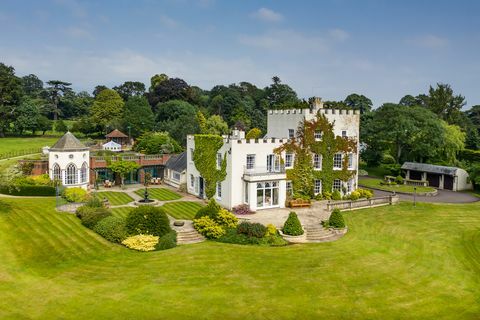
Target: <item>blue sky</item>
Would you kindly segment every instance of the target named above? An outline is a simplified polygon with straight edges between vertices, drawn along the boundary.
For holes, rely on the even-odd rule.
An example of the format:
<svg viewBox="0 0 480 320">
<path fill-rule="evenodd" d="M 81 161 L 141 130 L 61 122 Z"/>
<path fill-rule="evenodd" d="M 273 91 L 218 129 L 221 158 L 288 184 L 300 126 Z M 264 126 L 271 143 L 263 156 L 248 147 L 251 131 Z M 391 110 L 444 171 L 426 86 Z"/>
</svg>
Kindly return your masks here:
<svg viewBox="0 0 480 320">
<path fill-rule="evenodd" d="M 340 100 L 353 91 L 371 98 L 376 106 L 384 102 L 397 102 L 403 95 L 425 93 L 430 85 L 439 82 L 451 84 L 455 92 L 463 94 L 470 105 L 480 104 L 480 18 L 480 1 L 348 1 L 344 0 L 296 1 L 146 0 L 89 1 L 73 0 L 26 1 L 3 0 L 0 9 L 0 61 L 14 66 L 20 76 L 35 72 L 42 80 L 59 79 L 72 82 L 75 89 L 91 91 L 97 83 L 112 86 L 131 80 L 148 83 L 151 76 L 159 72 L 185 79 L 188 83 L 208 89 L 217 84 L 228 84 L 241 81 L 248 81 L 262 87 L 270 84 L 272 76 L 277 75 L 296 90 L 301 97 L 319 96 L 326 100 Z"/>
</svg>

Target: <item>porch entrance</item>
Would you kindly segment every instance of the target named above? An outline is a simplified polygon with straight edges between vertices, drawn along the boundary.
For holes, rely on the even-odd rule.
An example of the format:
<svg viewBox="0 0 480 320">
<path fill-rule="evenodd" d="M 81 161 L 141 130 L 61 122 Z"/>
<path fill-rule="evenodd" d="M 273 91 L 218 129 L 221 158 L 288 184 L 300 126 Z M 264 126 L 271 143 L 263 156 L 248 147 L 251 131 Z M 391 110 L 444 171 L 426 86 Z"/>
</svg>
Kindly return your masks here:
<svg viewBox="0 0 480 320">
<path fill-rule="evenodd" d="M 259 209 L 277 207 L 279 206 L 279 183 L 276 181 L 269 181 L 267 182 L 261 182 L 257 183 L 256 197 L 257 199 L 257 208 Z"/>
</svg>

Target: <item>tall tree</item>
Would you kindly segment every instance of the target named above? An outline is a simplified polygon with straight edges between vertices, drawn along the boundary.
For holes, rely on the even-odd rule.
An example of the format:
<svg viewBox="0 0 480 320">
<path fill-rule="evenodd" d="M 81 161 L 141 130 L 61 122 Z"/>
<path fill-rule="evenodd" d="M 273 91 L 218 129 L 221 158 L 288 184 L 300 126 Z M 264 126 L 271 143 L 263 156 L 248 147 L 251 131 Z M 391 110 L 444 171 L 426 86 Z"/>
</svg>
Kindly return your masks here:
<svg viewBox="0 0 480 320">
<path fill-rule="evenodd" d="M 51 111 L 53 115 L 53 120 L 57 120 L 60 113 L 59 105 L 61 97 L 72 90 L 70 87 L 71 83 L 66 82 L 58 80 L 51 80 L 46 83 L 50 86 L 47 89 L 48 95 L 50 102 Z"/>
<path fill-rule="evenodd" d="M 177 100 L 190 101 L 191 96 L 191 92 L 190 87 L 184 80 L 177 78 L 170 78 L 157 83 L 150 91 L 147 95 L 149 103 L 156 112 L 158 103 L 166 102 L 172 100 Z"/>
<path fill-rule="evenodd" d="M 105 130 L 108 124 L 116 124 L 120 120 L 124 110 L 124 101 L 116 91 L 111 89 L 105 89 L 100 92 L 96 97 L 90 111 L 91 120 L 95 123 L 100 126 L 102 130 Z"/>
<path fill-rule="evenodd" d="M 274 76 L 272 79 L 273 83 L 269 86 L 265 88 L 265 93 L 269 108 L 274 109 L 279 108 L 282 104 L 294 103 L 299 101 L 298 97 L 295 91 L 291 87 L 286 84 L 283 84 L 278 76 Z"/>
<path fill-rule="evenodd" d="M 40 93 L 43 89 L 43 83 L 37 76 L 33 74 L 28 75 L 21 78 L 22 84 L 23 93 L 32 98 L 36 98 Z"/>
<path fill-rule="evenodd" d="M 92 92 L 93 97 L 96 98 L 98 94 L 102 91 L 106 89 L 110 89 L 106 86 L 102 85 L 97 85 Z"/>
<path fill-rule="evenodd" d="M 186 145 L 186 136 L 189 134 L 199 133 L 199 128 L 196 119 L 197 108 L 187 102 L 179 100 L 172 100 L 158 105 L 157 122 L 157 129 L 161 131 L 166 131 L 181 145 Z"/>
<path fill-rule="evenodd" d="M 345 98 L 344 103 L 349 107 L 354 110 L 360 110 L 360 113 L 363 114 L 367 112 L 371 111 L 373 105 L 371 100 L 363 95 L 359 95 L 359 94 L 354 93 L 349 95 Z"/>
<path fill-rule="evenodd" d="M 446 84 L 438 83 L 435 89 L 430 85 L 428 97 L 427 95 L 426 99 L 426 108 L 433 112 L 446 121 L 450 124 L 457 124 L 461 125 L 461 123 L 458 123 L 459 115 L 461 112 L 461 108 L 466 104 L 464 96 L 458 95 L 454 95 L 453 90 L 450 85 Z"/>
<path fill-rule="evenodd" d="M 146 98 L 142 96 L 131 96 L 125 104 L 125 108 L 122 121 L 122 125 L 124 130 L 129 130 L 129 132 L 133 137 L 137 137 L 145 132 L 150 131 L 154 128 L 155 118 L 150 106 Z"/>
<path fill-rule="evenodd" d="M 19 78 L 15 76 L 15 69 L 0 62 L 0 137 L 5 137 L 5 131 L 10 127 L 10 122 L 13 118 L 15 110 L 19 103 L 21 95 L 21 82 Z"/>
<path fill-rule="evenodd" d="M 145 85 L 144 83 L 135 81 L 126 81 L 121 85 L 113 87 L 113 90 L 117 91 L 122 98 L 123 98 L 125 102 L 131 97 L 140 96 L 144 95 L 146 90 Z"/>
<path fill-rule="evenodd" d="M 15 111 L 14 127 L 18 134 L 22 135 L 25 130 L 31 130 L 33 135 L 38 126 L 38 122 L 41 115 L 40 112 L 39 106 L 35 104 L 33 100 L 28 98 L 23 99 L 23 100 Z"/>
</svg>

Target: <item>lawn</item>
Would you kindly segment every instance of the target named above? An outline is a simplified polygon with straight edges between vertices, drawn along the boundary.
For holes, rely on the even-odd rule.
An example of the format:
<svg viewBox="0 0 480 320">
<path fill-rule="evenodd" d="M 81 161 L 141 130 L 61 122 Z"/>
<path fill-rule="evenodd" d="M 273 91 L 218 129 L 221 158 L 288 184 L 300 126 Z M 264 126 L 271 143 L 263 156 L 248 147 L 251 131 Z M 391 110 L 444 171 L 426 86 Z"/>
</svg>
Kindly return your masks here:
<svg viewBox="0 0 480 320">
<path fill-rule="evenodd" d="M 111 209 L 112 213 L 112 215 L 126 218 L 126 217 L 128 214 L 133 208 L 134 207 L 121 207 L 117 208 L 113 208 Z"/>
<path fill-rule="evenodd" d="M 196 202 L 182 201 L 177 202 L 165 203 L 162 207 L 166 212 L 167 214 L 176 219 L 193 220 L 196 213 L 202 206 L 202 205 Z"/>
<path fill-rule="evenodd" d="M 127 194 L 123 192 L 103 191 L 105 192 L 96 192 L 95 194 L 99 199 L 103 200 L 103 198 L 107 198 L 112 206 L 128 204 L 128 203 L 133 201 L 135 199 L 133 199 Z"/>
<path fill-rule="evenodd" d="M 12 152 L 16 152 L 26 150 L 35 149 L 39 149 L 45 146 L 52 146 L 60 137 L 7 137 L 5 138 L 0 138 L 0 155 L 4 153 Z"/>
<path fill-rule="evenodd" d="M 358 182 L 360 186 L 388 191 L 394 192 L 414 193 L 414 186 L 404 185 L 393 185 L 391 186 L 379 184 L 384 180 L 369 178 L 364 178 L 360 177 Z M 416 186 L 416 192 L 418 193 L 427 192 L 431 192 L 435 190 L 434 188 L 430 187 Z"/>
<path fill-rule="evenodd" d="M 134 252 L 110 243 L 83 227 L 74 215 L 54 212 L 54 199 L 13 199 L 1 198 L 0 205 L 0 318 L 126 319 L 246 319 L 406 319 L 477 319 L 480 312 L 480 204 L 448 205 L 418 203 L 415 209 L 410 203 L 356 211 L 345 214 L 349 230 L 346 236 L 336 242 L 275 247 L 240 246 L 207 241 L 199 244 L 181 246 L 170 250 L 147 253 Z"/>
<path fill-rule="evenodd" d="M 182 196 L 177 193 L 165 188 L 148 188 L 149 198 L 154 199 L 161 201 L 165 201 L 174 200 L 180 199 Z M 144 189 L 140 189 L 136 191 L 134 192 L 142 197 L 144 196 Z"/>
</svg>

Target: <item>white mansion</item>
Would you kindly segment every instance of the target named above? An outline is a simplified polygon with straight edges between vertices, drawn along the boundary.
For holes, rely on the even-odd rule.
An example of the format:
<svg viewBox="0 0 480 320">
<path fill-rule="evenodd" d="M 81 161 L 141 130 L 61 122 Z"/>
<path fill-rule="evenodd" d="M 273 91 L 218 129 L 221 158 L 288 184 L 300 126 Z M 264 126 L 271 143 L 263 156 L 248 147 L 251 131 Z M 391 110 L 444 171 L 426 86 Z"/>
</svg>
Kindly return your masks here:
<svg viewBox="0 0 480 320">
<path fill-rule="evenodd" d="M 285 203 L 288 193 L 292 192 L 292 184 L 287 179 L 286 169 L 293 168 L 295 159 L 293 154 L 283 152 L 281 155 L 283 162 L 274 151 L 290 139 L 294 138 L 299 123 L 304 120 L 314 120 L 318 113 L 324 115 L 329 122 L 334 124 L 334 134 L 343 137 L 355 138 L 358 150 L 360 115 L 358 111 L 348 110 L 324 109 L 322 101 L 318 98 L 314 98 L 311 108 L 301 109 L 279 110 L 268 110 L 267 133 L 263 139 L 245 139 L 244 131 L 234 130 L 231 136 L 223 136 L 223 145 L 218 151 L 217 158 L 219 167 L 225 154 L 227 159 L 226 178 L 221 182 L 217 183 L 215 198 L 223 207 L 230 209 L 241 204 L 248 204 L 251 210 L 263 209 L 277 207 L 285 207 Z M 191 134 L 187 139 L 187 189 L 188 193 L 204 198 L 204 182 L 193 160 L 193 152 L 195 148 L 195 138 Z M 333 180 L 333 189 L 348 193 L 356 189 L 358 180 L 358 153 L 356 154 L 349 154 L 348 169 L 357 172 L 349 181 Z M 333 164 L 333 170 L 341 170 L 343 161 L 345 155 L 339 153 L 334 155 Z M 322 170 L 322 156 L 314 155 L 312 165 L 315 170 Z M 322 193 L 322 185 L 321 180 L 314 180 L 314 194 Z"/>
</svg>

